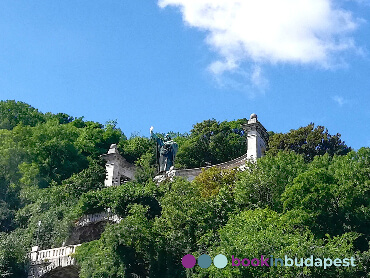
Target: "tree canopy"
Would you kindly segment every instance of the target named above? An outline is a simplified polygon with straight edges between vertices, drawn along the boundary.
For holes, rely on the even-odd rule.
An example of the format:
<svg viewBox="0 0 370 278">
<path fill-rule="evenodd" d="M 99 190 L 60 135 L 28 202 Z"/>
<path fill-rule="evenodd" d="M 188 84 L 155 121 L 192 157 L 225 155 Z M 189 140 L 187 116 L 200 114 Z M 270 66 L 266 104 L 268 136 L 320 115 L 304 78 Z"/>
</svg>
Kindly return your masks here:
<svg viewBox="0 0 370 278">
<path fill-rule="evenodd" d="M 304 156 L 305 161 L 312 161 L 315 156 L 327 153 L 331 156 L 335 155 L 344 155 L 351 151 L 351 148 L 346 145 L 341 139 L 341 135 L 338 133 L 334 135 L 329 134 L 327 129 L 322 126 L 316 126 L 312 123 L 304 127 L 301 127 L 295 130 L 291 130 L 287 133 L 270 133 L 268 145 L 270 153 L 275 154 L 280 150 L 289 151 L 293 151 Z"/>
<path fill-rule="evenodd" d="M 74 254 L 80 268 L 79 278 L 121 277 L 273 277 L 366 277 L 370 271 L 370 148 L 352 150 L 341 141 L 339 133 L 331 136 L 324 127 L 310 125 L 282 134 L 271 133 L 267 155 L 254 163 L 248 162 L 245 170 L 223 170 L 214 166 L 205 170 L 191 182 L 178 177 L 156 185 L 152 179 L 156 172 L 155 142 L 148 138 L 137 135 L 127 138 L 113 121 L 103 124 L 78 118 L 62 113 L 42 113 L 24 102 L 2 101 L 0 105 L 0 277 L 13 278 L 27 277 L 28 254 L 32 246 L 38 245 L 42 249 L 59 247 L 69 240 L 75 228 L 75 222 L 84 215 L 110 210 L 123 219 L 120 223 L 107 223 L 99 239 L 83 243 Z M 245 154 L 247 146 L 246 135 L 241 127 L 247 119 L 219 122 L 213 118 L 194 125 L 189 134 L 173 133 L 175 141 L 179 144 L 178 158 L 175 166 L 181 168 L 197 167 L 224 162 Z M 353 267 L 332 267 L 325 269 L 318 267 L 232 267 L 231 257 L 252 258 L 270 254 L 276 258 L 286 256 L 307 258 L 312 255 L 322 258 L 353 257 L 356 263 Z M 100 155 L 106 153 L 112 143 L 117 144 L 120 152 L 128 161 L 138 166 L 136 180 L 108 188 L 104 187 L 105 171 Z M 202 254 L 216 255 L 225 254 L 230 263 L 221 270 L 212 265 L 208 268 L 184 269 L 180 259 L 187 254 L 192 254 L 197 258 Z"/>
</svg>

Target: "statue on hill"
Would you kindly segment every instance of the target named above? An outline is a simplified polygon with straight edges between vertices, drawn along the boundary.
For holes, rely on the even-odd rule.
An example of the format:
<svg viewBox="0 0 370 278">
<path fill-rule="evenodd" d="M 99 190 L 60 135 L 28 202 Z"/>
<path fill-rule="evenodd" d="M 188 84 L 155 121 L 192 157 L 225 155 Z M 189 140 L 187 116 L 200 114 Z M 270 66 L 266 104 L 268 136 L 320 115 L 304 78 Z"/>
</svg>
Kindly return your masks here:
<svg viewBox="0 0 370 278">
<path fill-rule="evenodd" d="M 159 172 L 162 173 L 170 170 L 170 169 L 174 164 L 175 157 L 178 149 L 178 144 L 172 140 L 170 136 L 166 134 L 163 140 L 153 133 L 153 127 L 151 127 L 150 130 L 151 138 L 155 139 L 157 143 L 157 155 L 158 153 L 157 158 L 159 161 Z"/>
</svg>

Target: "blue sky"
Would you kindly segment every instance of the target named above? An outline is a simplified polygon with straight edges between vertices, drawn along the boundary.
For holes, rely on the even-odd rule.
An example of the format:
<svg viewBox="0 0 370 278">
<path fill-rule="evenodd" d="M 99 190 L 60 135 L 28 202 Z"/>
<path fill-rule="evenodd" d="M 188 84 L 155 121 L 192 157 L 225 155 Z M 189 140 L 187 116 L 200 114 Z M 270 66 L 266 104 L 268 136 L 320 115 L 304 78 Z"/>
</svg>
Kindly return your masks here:
<svg viewBox="0 0 370 278">
<path fill-rule="evenodd" d="M 65 1 L 0 1 L 0 100 L 13 99 L 26 102 L 44 112 L 64 112 L 74 116 L 104 123 L 117 118 L 119 126 L 128 137 L 132 132 L 147 136 L 151 125 L 159 132 L 175 131 L 186 132 L 197 122 L 212 118 L 222 121 L 248 117 L 252 113 L 257 113 L 261 122 L 269 131 L 284 132 L 312 123 L 328 127 L 330 133 L 340 133 L 347 144 L 357 149 L 363 146 L 370 146 L 370 1 L 338 0 L 259 0 L 193 0 Z"/>
</svg>

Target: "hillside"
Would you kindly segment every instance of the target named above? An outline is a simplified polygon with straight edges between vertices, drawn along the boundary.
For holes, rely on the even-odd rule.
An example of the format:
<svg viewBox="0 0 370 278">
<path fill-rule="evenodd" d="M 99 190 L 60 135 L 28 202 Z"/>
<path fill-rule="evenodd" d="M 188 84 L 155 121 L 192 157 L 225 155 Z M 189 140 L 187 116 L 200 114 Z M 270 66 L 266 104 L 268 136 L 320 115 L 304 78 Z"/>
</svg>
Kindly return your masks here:
<svg viewBox="0 0 370 278">
<path fill-rule="evenodd" d="M 18 278 L 27 277 L 31 247 L 36 246 L 43 250 L 70 244 L 76 221 L 85 215 L 103 212 L 109 209 L 122 220 L 118 223 L 107 223 L 99 228 L 98 239 L 82 243 L 75 253 L 80 278 L 123 277 L 369 277 L 370 269 L 370 148 L 364 148 L 354 151 L 341 140 L 340 134 L 331 135 L 325 128 L 312 123 L 284 134 L 269 132 L 269 147 L 265 155 L 255 163 L 248 163 L 246 171 L 222 170 L 215 167 L 203 172 L 192 182 L 179 178 L 158 185 L 152 181 L 157 172 L 155 142 L 148 137 L 140 136 L 126 137 L 114 121 L 103 124 L 64 114 L 43 113 L 25 103 L 14 101 L 0 101 L 0 277 Z M 205 166 L 225 162 L 243 155 L 247 150 L 246 136 L 242 126 L 247 119 L 219 122 L 213 118 L 194 125 L 192 130 L 185 134 L 169 132 L 179 147 L 174 167 L 181 169 Z M 231 265 L 231 258 L 257 258 L 263 256 L 308 258 L 312 255 L 318 258 L 353 258 L 355 265 L 322 267 L 236 267 Z M 136 179 L 114 187 L 104 188 L 105 163 L 100 156 L 108 151 L 111 144 L 117 144 L 119 151 L 126 160 L 138 167 Z M 192 254 L 196 258 L 206 253 L 212 258 L 222 253 L 230 260 L 226 268 L 208 267 L 184 268 L 181 260 L 185 254 Z"/>
</svg>

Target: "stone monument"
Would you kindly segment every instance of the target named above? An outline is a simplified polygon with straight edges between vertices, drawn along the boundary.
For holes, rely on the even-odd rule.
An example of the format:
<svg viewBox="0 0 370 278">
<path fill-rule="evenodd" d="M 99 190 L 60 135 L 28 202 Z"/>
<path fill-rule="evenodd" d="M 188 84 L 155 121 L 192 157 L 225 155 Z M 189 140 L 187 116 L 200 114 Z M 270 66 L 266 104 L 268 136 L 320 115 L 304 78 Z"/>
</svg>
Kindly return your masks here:
<svg viewBox="0 0 370 278">
<path fill-rule="evenodd" d="M 162 164 L 162 172 L 153 179 L 158 183 L 168 179 L 172 180 L 175 176 L 183 177 L 190 181 L 191 181 L 202 172 L 202 169 L 207 169 L 213 167 L 218 167 L 222 169 L 234 169 L 245 170 L 246 164 L 247 161 L 252 162 L 256 162 L 258 158 L 264 156 L 267 147 L 268 141 L 268 134 L 266 130 L 263 125 L 259 122 L 255 113 L 250 115 L 250 118 L 247 123 L 242 126 L 247 136 L 247 153 L 239 157 L 229 161 L 215 165 L 211 165 L 203 167 L 198 168 L 186 169 L 175 169 L 171 167 L 173 164 L 167 168 Z M 152 135 L 152 127 L 150 130 Z M 176 146 L 177 149 L 177 143 Z"/>
<path fill-rule="evenodd" d="M 259 122 L 255 113 L 251 114 L 247 124 L 243 125 L 243 127 L 247 134 L 247 159 L 250 160 L 255 161 L 259 158 L 263 156 L 266 150 L 267 145 L 268 141 L 268 134 L 266 130 L 263 125 Z"/>
<path fill-rule="evenodd" d="M 109 149 L 107 154 L 102 155 L 102 158 L 107 161 L 106 165 L 107 177 L 106 175 L 105 186 L 107 187 L 116 185 L 120 185 L 126 181 L 134 179 L 135 171 L 136 170 L 135 166 L 130 163 L 126 161 L 126 159 L 121 156 L 117 148 L 117 144 L 112 144 Z"/>
<path fill-rule="evenodd" d="M 163 140 L 159 138 L 156 134 L 153 133 L 153 127 L 151 127 L 150 130 L 151 138 L 155 139 L 157 143 L 157 153 L 159 154 L 157 157 L 159 164 L 159 173 L 164 173 L 168 171 L 173 167 L 175 158 L 178 148 L 178 144 L 172 140 L 168 133 L 166 134 Z"/>
</svg>

